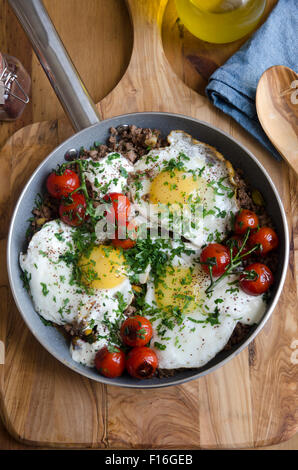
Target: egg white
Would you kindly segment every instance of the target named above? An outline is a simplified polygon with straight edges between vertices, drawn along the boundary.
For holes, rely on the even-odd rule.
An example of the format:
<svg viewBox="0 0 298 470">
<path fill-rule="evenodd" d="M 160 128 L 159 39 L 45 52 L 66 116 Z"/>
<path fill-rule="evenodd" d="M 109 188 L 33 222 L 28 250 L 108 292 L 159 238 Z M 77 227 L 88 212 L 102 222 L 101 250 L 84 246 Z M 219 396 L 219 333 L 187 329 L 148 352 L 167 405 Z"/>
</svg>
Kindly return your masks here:
<svg viewBox="0 0 298 470">
<path fill-rule="evenodd" d="M 91 184 L 96 199 L 102 197 L 107 193 L 115 192 L 124 193 L 127 191 L 127 182 L 128 176 L 134 169 L 133 164 L 126 158 L 122 155 L 116 152 L 112 152 L 98 161 L 94 161 L 91 159 L 84 160 L 84 173 L 86 178 Z"/>
</svg>

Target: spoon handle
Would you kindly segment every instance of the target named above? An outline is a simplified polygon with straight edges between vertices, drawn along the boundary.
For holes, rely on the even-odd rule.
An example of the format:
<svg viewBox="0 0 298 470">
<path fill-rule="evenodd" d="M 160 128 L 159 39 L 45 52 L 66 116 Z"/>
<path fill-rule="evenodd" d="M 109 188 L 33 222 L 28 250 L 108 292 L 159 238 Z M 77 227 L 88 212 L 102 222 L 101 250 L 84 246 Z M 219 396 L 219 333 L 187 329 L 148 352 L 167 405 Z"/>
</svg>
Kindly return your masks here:
<svg viewBox="0 0 298 470">
<path fill-rule="evenodd" d="M 256 99 L 256 105 L 258 117 L 261 124 L 268 137 L 279 152 L 298 174 L 298 76 L 294 71 L 287 67 L 283 66 L 273 66 L 265 71 L 261 77 L 257 88 Z"/>
</svg>

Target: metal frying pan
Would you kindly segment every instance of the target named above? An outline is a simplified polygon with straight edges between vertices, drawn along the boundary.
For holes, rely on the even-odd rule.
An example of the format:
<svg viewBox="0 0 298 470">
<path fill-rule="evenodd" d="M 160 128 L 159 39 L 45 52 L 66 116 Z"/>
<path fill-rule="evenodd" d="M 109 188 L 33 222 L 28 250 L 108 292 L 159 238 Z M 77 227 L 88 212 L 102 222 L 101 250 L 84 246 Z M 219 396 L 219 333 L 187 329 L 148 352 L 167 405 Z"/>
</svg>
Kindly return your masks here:
<svg viewBox="0 0 298 470">
<path fill-rule="evenodd" d="M 8 0 L 18 17 L 31 41 L 34 49 L 53 87 L 77 133 L 59 146 L 43 161 L 30 178 L 19 199 L 12 217 L 8 240 L 7 258 L 9 279 L 16 304 L 25 322 L 39 342 L 57 359 L 73 370 L 98 382 L 126 387 L 141 388 L 163 387 L 177 384 L 192 380 L 211 372 L 224 364 L 247 346 L 260 331 L 272 313 L 279 297 L 284 283 L 288 261 L 289 252 L 288 229 L 284 210 L 278 194 L 268 174 L 254 156 L 240 144 L 223 132 L 208 124 L 186 116 L 176 114 L 155 112 L 138 113 L 123 115 L 100 122 L 96 109 L 67 54 L 40 0 Z M 138 381 L 126 375 L 116 379 L 108 379 L 99 375 L 96 371 L 74 362 L 70 356 L 68 341 L 60 332 L 43 324 L 34 310 L 30 297 L 24 289 L 20 279 L 19 254 L 24 248 L 27 225 L 26 220 L 30 217 L 36 194 L 43 192 L 45 179 L 52 168 L 63 161 L 65 153 L 72 149 L 78 149 L 82 146 L 87 148 L 97 140 L 104 142 L 108 135 L 108 128 L 128 124 L 149 128 L 159 128 L 165 136 L 173 129 L 180 129 L 215 147 L 224 155 L 228 155 L 232 164 L 242 168 L 248 181 L 253 182 L 254 186 L 262 189 L 262 193 L 267 205 L 267 209 L 274 221 L 280 241 L 280 261 L 278 271 L 275 276 L 274 292 L 265 314 L 259 325 L 253 328 L 248 338 L 228 351 L 221 352 L 211 361 L 202 368 L 194 370 L 182 370 L 173 377 Z"/>
</svg>

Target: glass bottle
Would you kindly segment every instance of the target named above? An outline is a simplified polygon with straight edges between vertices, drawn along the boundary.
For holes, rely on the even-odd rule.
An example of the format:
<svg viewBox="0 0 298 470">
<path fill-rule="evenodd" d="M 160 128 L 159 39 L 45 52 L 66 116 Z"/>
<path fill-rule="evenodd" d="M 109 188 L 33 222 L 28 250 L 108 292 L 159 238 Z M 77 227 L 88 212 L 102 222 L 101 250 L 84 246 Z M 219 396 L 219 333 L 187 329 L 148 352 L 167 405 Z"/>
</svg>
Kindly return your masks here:
<svg viewBox="0 0 298 470">
<path fill-rule="evenodd" d="M 23 112 L 26 105 L 29 101 L 29 94 L 31 86 L 31 81 L 30 77 L 19 60 L 15 57 L 0 53 L 0 121 L 12 121 L 20 117 Z"/>
<path fill-rule="evenodd" d="M 205 41 L 212 43 L 226 43 L 234 41 L 243 37 L 255 29 L 262 16 L 266 5 L 266 0 L 176 0 L 176 6 L 179 17 L 181 21 L 192 34 Z"/>
</svg>

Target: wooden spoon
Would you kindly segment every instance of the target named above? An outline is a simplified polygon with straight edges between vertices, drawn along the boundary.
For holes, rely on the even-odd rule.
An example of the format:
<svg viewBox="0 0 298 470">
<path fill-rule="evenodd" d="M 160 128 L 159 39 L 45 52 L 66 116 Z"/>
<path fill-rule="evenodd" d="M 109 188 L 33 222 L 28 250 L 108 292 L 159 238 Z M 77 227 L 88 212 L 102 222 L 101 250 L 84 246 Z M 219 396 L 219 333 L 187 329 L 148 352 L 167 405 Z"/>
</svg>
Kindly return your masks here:
<svg viewBox="0 0 298 470">
<path fill-rule="evenodd" d="M 298 76 L 294 71 L 287 67 L 283 66 L 273 66 L 264 72 L 259 81 L 256 94 L 256 107 L 259 120 L 265 132 L 273 144 L 279 152 L 295 171 L 298 175 Z"/>
</svg>

